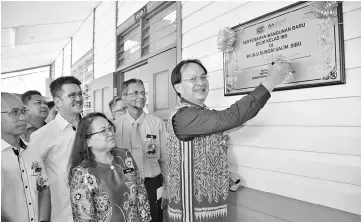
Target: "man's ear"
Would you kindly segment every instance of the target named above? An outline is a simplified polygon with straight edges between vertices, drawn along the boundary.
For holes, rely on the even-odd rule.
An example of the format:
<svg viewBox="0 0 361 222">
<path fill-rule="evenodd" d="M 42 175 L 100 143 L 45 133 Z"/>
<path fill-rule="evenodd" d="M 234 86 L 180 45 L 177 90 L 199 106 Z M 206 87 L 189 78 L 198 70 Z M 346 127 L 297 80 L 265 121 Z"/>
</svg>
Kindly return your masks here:
<svg viewBox="0 0 361 222">
<path fill-rule="evenodd" d="M 56 107 L 61 107 L 61 102 L 60 98 L 56 97 L 54 97 L 53 100 Z"/>
<path fill-rule="evenodd" d="M 179 83 L 174 85 L 175 91 L 179 93 L 180 94 L 182 94 L 182 88 L 180 84 Z"/>
</svg>

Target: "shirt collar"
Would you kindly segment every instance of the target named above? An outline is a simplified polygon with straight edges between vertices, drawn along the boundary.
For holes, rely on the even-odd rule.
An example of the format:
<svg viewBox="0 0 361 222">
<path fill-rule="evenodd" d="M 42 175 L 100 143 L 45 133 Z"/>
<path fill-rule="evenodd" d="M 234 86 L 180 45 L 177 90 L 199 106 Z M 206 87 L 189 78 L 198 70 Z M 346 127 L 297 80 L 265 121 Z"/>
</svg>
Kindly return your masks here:
<svg viewBox="0 0 361 222">
<path fill-rule="evenodd" d="M 203 106 L 201 106 L 192 102 L 189 101 L 181 97 L 181 103 L 187 103 L 191 105 L 195 106 L 199 108 L 207 108 L 207 107 L 204 103 Z"/>
<path fill-rule="evenodd" d="M 70 126 L 68 127 L 72 127 L 76 128 L 64 118 L 62 116 L 60 113 L 58 113 L 53 121 L 56 121 L 58 124 L 61 130 L 63 131 L 67 128 L 66 127 Z"/>
<path fill-rule="evenodd" d="M 129 120 L 132 125 L 133 125 L 134 122 L 138 122 L 139 125 L 141 125 L 145 118 L 145 114 L 144 110 L 140 117 L 136 120 L 130 115 L 128 111 L 127 110 L 126 116 L 128 120 Z"/>
<path fill-rule="evenodd" d="M 6 140 L 1 139 L 1 151 L 6 150 L 4 149 L 15 147 L 11 145 L 5 141 Z M 21 137 L 20 140 L 20 146 L 22 149 L 26 149 L 27 148 L 27 144 Z"/>
</svg>

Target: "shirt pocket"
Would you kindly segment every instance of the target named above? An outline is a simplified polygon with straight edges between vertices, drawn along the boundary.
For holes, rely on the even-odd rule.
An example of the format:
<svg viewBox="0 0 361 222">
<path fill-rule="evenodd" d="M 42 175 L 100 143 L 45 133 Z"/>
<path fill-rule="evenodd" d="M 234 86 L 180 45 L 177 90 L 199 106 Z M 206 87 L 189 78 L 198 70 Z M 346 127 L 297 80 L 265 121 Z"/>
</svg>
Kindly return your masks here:
<svg viewBox="0 0 361 222">
<path fill-rule="evenodd" d="M 160 156 L 160 147 L 159 136 L 157 135 L 147 134 L 145 139 L 144 150 L 144 154 L 146 158 L 159 158 Z"/>
</svg>

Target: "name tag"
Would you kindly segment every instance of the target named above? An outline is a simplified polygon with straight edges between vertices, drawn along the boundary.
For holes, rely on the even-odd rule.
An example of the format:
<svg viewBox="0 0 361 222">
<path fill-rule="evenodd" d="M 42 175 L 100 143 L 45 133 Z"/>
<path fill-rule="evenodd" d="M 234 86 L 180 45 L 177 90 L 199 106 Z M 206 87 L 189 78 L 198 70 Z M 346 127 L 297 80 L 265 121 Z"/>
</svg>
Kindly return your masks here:
<svg viewBox="0 0 361 222">
<path fill-rule="evenodd" d="M 124 169 L 123 172 L 125 174 L 126 174 L 130 173 L 134 171 L 134 168 L 126 168 L 128 169 Z"/>
</svg>

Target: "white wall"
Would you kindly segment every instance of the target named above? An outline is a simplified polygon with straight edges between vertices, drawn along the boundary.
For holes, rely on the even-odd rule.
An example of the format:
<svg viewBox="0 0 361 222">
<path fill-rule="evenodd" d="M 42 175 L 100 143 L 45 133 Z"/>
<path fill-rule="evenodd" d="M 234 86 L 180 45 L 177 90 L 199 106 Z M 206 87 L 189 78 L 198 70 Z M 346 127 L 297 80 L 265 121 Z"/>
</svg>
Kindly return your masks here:
<svg viewBox="0 0 361 222">
<path fill-rule="evenodd" d="M 115 9 L 116 5 L 116 2 L 101 2 L 96 9 L 95 14 L 95 27 L 94 50 L 94 79 L 101 77 L 116 70 L 115 64 L 116 60 L 116 20 L 116 13 Z"/>
<path fill-rule="evenodd" d="M 64 76 L 68 76 L 71 75 L 71 46 L 71 42 L 69 39 L 69 41 L 65 47 L 64 46 L 63 55 L 64 59 L 63 66 L 63 74 Z"/>
<path fill-rule="evenodd" d="M 255 189 L 334 208 L 353 213 L 361 214 L 361 81 L 361 29 L 359 24 L 361 17 L 361 2 L 344 2 L 343 6 L 344 14 L 344 24 L 346 76 L 347 84 L 341 85 L 273 92 L 271 98 L 264 108 L 257 116 L 241 129 L 230 134 L 231 138 L 231 144 L 229 148 L 229 160 L 231 170 L 238 172 L 245 180 L 245 186 Z M 190 2 L 182 2 L 182 59 L 197 58 L 201 60 L 209 71 L 210 79 L 210 91 L 205 105 L 215 109 L 225 109 L 242 96 L 223 97 L 223 77 L 222 54 L 217 48 L 216 42 L 219 29 L 228 26 L 234 26 L 291 4 L 295 2 Z"/>
<path fill-rule="evenodd" d="M 58 78 L 59 77 L 63 76 L 63 50 L 61 50 L 61 51 L 57 57 L 56 57 L 55 61 L 54 65 L 55 63 L 54 74 L 54 79 Z"/>
<path fill-rule="evenodd" d="M 81 26 L 77 31 L 73 37 L 72 50 L 72 64 L 76 63 L 76 62 L 90 50 L 93 48 L 93 35 L 94 13 L 91 13 Z"/>
</svg>

